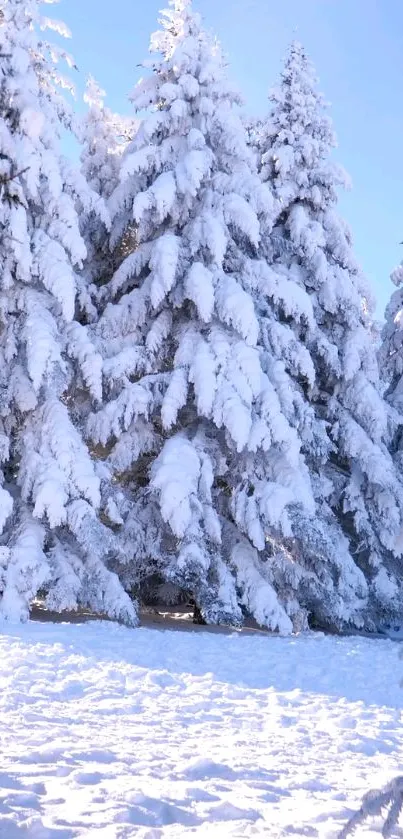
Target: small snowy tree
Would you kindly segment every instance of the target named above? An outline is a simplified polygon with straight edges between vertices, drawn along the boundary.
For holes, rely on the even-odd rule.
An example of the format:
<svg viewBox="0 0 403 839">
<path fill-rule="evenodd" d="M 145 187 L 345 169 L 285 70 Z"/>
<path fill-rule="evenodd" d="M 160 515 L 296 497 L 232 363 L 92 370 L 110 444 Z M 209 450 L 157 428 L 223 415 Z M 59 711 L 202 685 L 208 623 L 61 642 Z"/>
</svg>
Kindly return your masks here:
<svg viewBox="0 0 403 839">
<path fill-rule="evenodd" d="M 388 451 L 388 408 L 382 397 L 376 353 L 370 321 L 370 294 L 354 256 L 350 233 L 337 213 L 337 188 L 345 183 L 345 174 L 333 164 L 330 155 L 336 142 L 321 94 L 317 92 L 315 74 L 301 44 L 293 43 L 287 57 L 279 88 L 271 94 L 271 113 L 259 133 L 261 179 L 272 186 L 277 204 L 278 220 L 262 239 L 263 252 L 273 267 L 264 291 L 267 308 L 274 307 L 279 319 L 263 328 L 264 348 L 276 349 L 299 388 L 299 400 L 290 406 L 289 423 L 298 425 L 319 508 L 319 518 L 328 523 L 330 539 L 321 539 L 325 555 L 341 528 L 347 534 L 354 563 L 345 544 L 342 553 L 333 550 L 327 569 L 335 580 L 344 579 L 343 588 L 364 597 L 366 584 L 358 568 L 363 570 L 371 588 L 365 619 L 369 623 L 381 613 L 401 613 L 402 605 L 397 560 L 402 551 L 402 486 Z M 311 530 L 301 516 L 302 527 L 295 528 L 304 552 L 311 551 Z M 346 609 L 343 617 L 350 619 L 354 615 Z"/>
<path fill-rule="evenodd" d="M 403 475 L 403 454 L 402 437 L 403 415 L 403 292 L 402 288 L 403 280 L 403 265 L 399 265 L 392 273 L 391 280 L 397 287 L 392 295 L 385 312 L 385 322 L 381 335 L 381 344 L 379 352 L 379 361 L 385 388 L 385 397 L 390 405 L 392 414 L 391 418 L 393 431 L 391 449 L 399 470 Z"/>
<path fill-rule="evenodd" d="M 120 184 L 111 197 L 112 247 L 118 247 L 134 221 L 137 240 L 106 289 L 110 299 L 95 331 L 104 360 L 103 373 L 107 404 L 90 418 L 89 432 L 95 444 L 104 448 L 104 464 L 123 490 L 118 504 L 122 537 L 127 553 L 126 567 L 117 564 L 127 588 L 154 572 L 192 592 L 207 621 L 241 621 L 243 612 L 252 613 L 262 625 L 288 632 L 292 625 L 289 615 L 297 611 L 298 574 L 291 570 L 287 585 L 275 591 L 265 550 L 269 534 L 290 534 L 289 509 L 305 505 L 312 510 L 311 488 L 299 451 L 298 435 L 283 415 L 273 375 L 261 367 L 258 346 L 259 327 L 252 292 L 266 266 L 258 256 L 261 224 L 269 225 L 274 206 L 270 191 L 261 183 L 246 144 L 245 131 L 237 111 L 238 97 L 228 85 L 219 46 L 207 37 L 188 0 L 173 0 L 162 16 L 162 30 L 151 38 L 151 73 L 139 82 L 133 97 L 136 112 L 146 114 L 123 160 Z"/>
<path fill-rule="evenodd" d="M 0 564 L 0 616 L 7 618 L 26 619 L 30 602 L 40 589 L 47 588 L 49 601 L 56 608 L 75 608 L 80 602 L 133 622 L 136 618 L 134 608 L 115 575 L 108 571 L 106 560 L 113 548 L 110 531 L 99 521 L 100 485 L 79 427 L 73 423 L 75 388 L 80 378 L 95 400 L 100 398 L 100 365 L 83 326 L 74 321 L 78 272 L 87 253 L 80 234 L 76 201 L 87 211 L 102 212 L 102 204 L 68 162 L 59 155 L 59 133 L 71 123 L 68 108 L 58 90 L 59 75 L 54 62 L 56 51 L 37 35 L 37 27 L 64 28 L 40 17 L 36 0 L 10 0 L 2 9 L 0 28 L 0 240 L 2 267 L 0 282 L 0 395 L 2 484 L 0 499 L 2 541 Z"/>
<path fill-rule="evenodd" d="M 122 153 L 136 130 L 133 121 L 113 113 L 104 105 L 105 92 L 99 86 L 91 75 L 87 81 L 84 99 L 89 108 L 80 126 L 81 152 L 81 171 L 89 187 L 106 202 L 118 184 Z M 111 278 L 117 266 L 117 256 L 112 254 L 109 244 L 109 224 L 96 211 L 92 210 L 88 213 L 81 212 L 80 227 L 86 247 L 87 253 L 79 297 L 80 307 L 87 321 L 94 321 L 102 301 L 102 288 Z"/>
<path fill-rule="evenodd" d="M 120 163 L 121 156 L 128 142 L 132 139 L 131 135 L 135 132 L 134 123 L 110 111 L 104 104 L 105 91 L 101 89 L 93 77 L 88 76 L 84 100 L 89 107 L 82 124 L 82 141 L 83 147 L 81 155 L 82 172 L 91 188 L 99 195 L 108 199 L 118 184 Z"/>
</svg>

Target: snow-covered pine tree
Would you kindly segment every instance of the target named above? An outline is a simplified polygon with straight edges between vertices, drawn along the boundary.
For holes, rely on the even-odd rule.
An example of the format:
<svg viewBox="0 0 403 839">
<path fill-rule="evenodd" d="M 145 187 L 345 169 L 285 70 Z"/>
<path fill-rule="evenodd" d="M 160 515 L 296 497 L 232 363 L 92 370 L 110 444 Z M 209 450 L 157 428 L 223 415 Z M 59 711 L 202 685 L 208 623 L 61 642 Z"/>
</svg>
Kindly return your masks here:
<svg viewBox="0 0 403 839">
<path fill-rule="evenodd" d="M 132 129 L 134 134 L 134 122 L 129 126 L 129 121 L 110 111 L 104 104 L 105 93 L 93 77 L 88 76 L 84 98 L 88 110 L 83 120 L 82 133 L 82 146 L 81 159 L 82 171 L 90 187 L 99 195 L 109 198 L 118 184 L 119 176 L 120 158 L 127 144 L 132 138 Z"/>
<path fill-rule="evenodd" d="M 145 115 L 136 136 L 124 156 L 120 184 L 111 198 L 112 246 L 119 246 L 130 224 L 136 224 L 136 245 L 121 264 L 108 287 L 110 298 L 96 331 L 104 360 L 103 372 L 107 404 L 90 418 L 89 432 L 95 444 L 105 447 L 105 469 L 110 469 L 123 490 L 119 513 L 128 562 L 118 570 L 128 588 L 153 571 L 192 592 L 207 621 L 241 621 L 243 612 L 251 613 L 262 624 L 286 632 L 292 627 L 290 617 L 300 609 L 297 596 L 301 573 L 296 562 L 289 562 L 286 584 L 275 593 L 270 582 L 277 559 L 285 566 L 284 556 L 274 552 L 269 563 L 266 548 L 268 535 L 290 533 L 288 509 L 305 505 L 312 510 L 311 488 L 299 451 L 298 437 L 281 411 L 280 399 L 270 375 L 261 369 L 257 345 L 259 328 L 251 292 L 266 264 L 257 257 L 261 224 L 269 225 L 273 209 L 272 194 L 260 181 L 247 147 L 245 131 L 237 111 L 238 97 L 229 86 L 219 45 L 206 35 L 188 0 L 173 0 L 162 16 L 162 31 L 152 35 L 150 73 L 139 82 L 133 96 L 135 111 Z M 278 387 L 288 387 L 287 374 Z"/>
<path fill-rule="evenodd" d="M 111 532 L 99 521 L 100 486 L 80 430 L 73 421 L 80 386 L 89 390 L 95 402 L 101 396 L 101 364 L 84 328 L 74 320 L 78 275 L 86 254 L 79 228 L 76 201 L 87 211 L 103 212 L 101 200 L 85 187 L 85 181 L 59 153 L 59 134 L 72 120 L 58 85 L 60 77 L 54 62 L 57 50 L 47 44 L 38 28 L 64 28 L 40 17 L 37 0 L 10 0 L 2 6 L 0 26 L 0 358 L 1 478 L 0 615 L 4 618 L 23 619 L 27 617 L 30 602 L 40 589 L 47 589 L 49 604 L 56 609 L 73 608 L 80 603 L 132 622 L 136 620 L 135 608 L 114 574 L 108 570 L 106 561 L 113 545 Z"/>
<path fill-rule="evenodd" d="M 350 231 L 337 213 L 337 189 L 347 181 L 344 173 L 332 163 L 331 153 L 336 141 L 322 95 L 318 92 L 315 74 L 302 46 L 294 41 L 287 56 L 280 86 L 271 94 L 271 112 L 260 134 L 261 178 L 272 186 L 278 209 L 278 221 L 263 239 L 264 253 L 273 268 L 265 291 L 268 308 L 274 307 L 279 319 L 264 328 L 264 346 L 282 356 L 286 369 L 299 386 L 300 395 L 291 424 L 298 426 L 320 509 L 319 519 L 328 520 L 332 540 L 342 528 L 349 541 L 351 554 L 369 582 L 370 594 L 363 619 L 369 624 L 381 615 L 402 612 L 401 574 L 395 572 L 402 549 L 402 486 L 388 451 L 388 407 L 382 398 L 376 352 L 370 320 L 370 293 L 353 253 Z M 342 555 L 333 549 L 327 569 L 337 582 L 344 577 L 342 589 L 352 588 L 363 595 L 366 589 L 345 548 Z M 295 526 L 303 554 L 311 553 L 311 536 L 303 516 Z M 330 539 L 324 539 L 322 557 L 327 553 Z"/>
<path fill-rule="evenodd" d="M 81 170 L 90 188 L 106 202 L 118 184 L 122 154 L 125 148 L 134 135 L 136 128 L 133 121 L 113 113 L 104 104 L 105 93 L 91 75 L 87 81 L 84 100 L 89 108 L 80 126 L 81 154 Z M 102 288 L 112 277 L 117 266 L 118 254 L 112 254 L 109 244 L 110 240 L 109 224 L 95 210 L 88 213 L 80 212 L 80 227 L 87 251 L 87 255 L 79 297 L 80 306 L 87 321 L 94 321 L 102 301 Z"/>
<path fill-rule="evenodd" d="M 381 335 L 381 343 L 379 351 L 379 362 L 385 387 L 385 396 L 392 409 L 392 425 L 394 431 L 391 449 L 401 473 L 403 474 L 403 455 L 402 436 L 403 414 L 403 279 L 403 263 L 392 272 L 391 279 L 397 288 L 392 294 L 385 312 L 385 321 Z"/>
</svg>

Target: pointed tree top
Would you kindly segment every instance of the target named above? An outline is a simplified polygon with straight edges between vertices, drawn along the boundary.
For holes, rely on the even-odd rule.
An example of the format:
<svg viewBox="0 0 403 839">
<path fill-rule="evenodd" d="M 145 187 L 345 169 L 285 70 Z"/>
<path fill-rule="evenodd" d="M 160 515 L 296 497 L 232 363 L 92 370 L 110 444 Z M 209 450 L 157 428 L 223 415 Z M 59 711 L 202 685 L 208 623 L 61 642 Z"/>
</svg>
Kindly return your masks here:
<svg viewBox="0 0 403 839">
<path fill-rule="evenodd" d="M 201 16 L 193 11 L 192 0 L 169 0 L 169 7 L 161 10 L 159 21 L 165 30 L 172 36 L 178 37 L 182 36 L 198 34 L 201 24 Z"/>
<path fill-rule="evenodd" d="M 297 38 L 293 38 L 289 47 L 288 52 L 290 56 L 294 55 L 298 55 L 306 57 L 306 53 L 305 49 L 303 45 Z"/>
<path fill-rule="evenodd" d="M 219 41 L 204 27 L 201 15 L 193 10 L 192 0 L 168 0 L 169 6 L 161 11 L 159 19 L 160 28 L 151 35 L 149 48 L 152 58 L 142 63 L 143 68 L 151 71 L 161 79 L 169 72 L 175 78 L 180 78 L 184 73 L 199 74 L 198 66 L 202 63 L 207 69 L 205 80 L 215 78 L 220 80 L 222 87 L 226 86 L 228 99 L 233 103 L 241 104 L 240 93 L 229 85 L 226 76 L 226 62 Z M 130 99 L 138 110 L 157 104 L 153 101 L 151 92 L 152 82 L 141 77 Z"/>
<path fill-rule="evenodd" d="M 301 72 L 301 71 L 308 76 L 312 85 L 316 85 L 318 81 L 316 73 L 312 62 L 308 55 L 304 46 L 298 39 L 293 39 L 289 46 L 284 59 L 284 63 L 283 78 L 288 76 L 288 74 L 295 74 Z"/>
<path fill-rule="evenodd" d="M 280 84 L 270 90 L 269 99 L 274 109 L 274 121 L 286 125 L 298 123 L 304 131 L 321 139 L 324 149 L 328 150 L 336 146 L 336 141 L 331 121 L 327 114 L 328 104 L 318 86 L 318 79 L 315 68 L 302 43 L 295 38 L 290 44 L 286 53 L 282 69 Z"/>
<path fill-rule="evenodd" d="M 169 4 L 173 9 L 177 13 L 182 14 L 185 12 L 192 12 L 192 0 L 169 0 Z"/>
</svg>

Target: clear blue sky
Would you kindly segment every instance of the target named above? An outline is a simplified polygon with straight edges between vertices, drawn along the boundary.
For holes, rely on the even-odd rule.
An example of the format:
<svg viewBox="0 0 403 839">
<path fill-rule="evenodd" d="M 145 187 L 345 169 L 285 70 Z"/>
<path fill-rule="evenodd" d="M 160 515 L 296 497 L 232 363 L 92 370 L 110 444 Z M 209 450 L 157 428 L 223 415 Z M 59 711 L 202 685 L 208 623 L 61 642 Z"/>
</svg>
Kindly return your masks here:
<svg viewBox="0 0 403 839">
<path fill-rule="evenodd" d="M 350 174 L 353 184 L 351 192 L 341 198 L 340 209 L 352 228 L 357 255 L 371 283 L 378 305 L 377 310 L 380 317 L 393 287 L 389 280 L 390 271 L 403 257 L 403 188 L 403 5 L 401 0 L 195 0 L 195 6 L 202 14 L 208 27 L 218 34 L 230 62 L 232 75 L 253 114 L 265 113 L 268 87 L 276 81 L 287 44 L 296 35 L 303 42 L 315 64 L 325 96 L 331 102 L 331 111 L 339 141 L 338 159 Z M 112 109 L 130 113 L 127 97 L 142 71 L 136 65 L 147 56 L 149 35 L 155 29 L 158 10 L 166 4 L 161 0 L 63 0 L 56 12 L 71 28 L 73 37 L 70 47 L 81 72 L 75 79 L 79 98 L 86 74 L 91 72 L 108 92 L 108 104 Z"/>
</svg>

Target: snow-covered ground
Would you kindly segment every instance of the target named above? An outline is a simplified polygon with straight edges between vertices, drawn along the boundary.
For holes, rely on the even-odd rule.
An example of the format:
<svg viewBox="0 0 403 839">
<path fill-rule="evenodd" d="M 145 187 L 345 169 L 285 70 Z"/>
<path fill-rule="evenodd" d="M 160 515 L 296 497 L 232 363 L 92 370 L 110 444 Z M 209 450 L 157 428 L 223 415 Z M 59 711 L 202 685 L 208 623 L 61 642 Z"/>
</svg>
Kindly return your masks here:
<svg viewBox="0 0 403 839">
<path fill-rule="evenodd" d="M 21 627 L 4 629 L 0 638 L 0 839 L 69 839 L 74 836 L 98 839 L 197 837 L 333 837 L 368 787 L 381 785 L 403 769 L 403 729 L 401 722 L 403 662 L 398 657 L 400 645 L 388 640 L 325 637 L 320 634 L 286 640 L 258 634 L 161 631 L 148 628 L 129 630 L 106 622 L 80 625 L 31 623 Z M 379 836 L 369 825 L 358 836 Z"/>
</svg>

